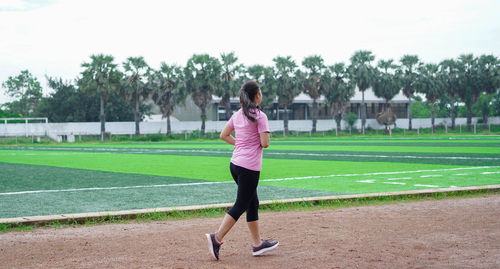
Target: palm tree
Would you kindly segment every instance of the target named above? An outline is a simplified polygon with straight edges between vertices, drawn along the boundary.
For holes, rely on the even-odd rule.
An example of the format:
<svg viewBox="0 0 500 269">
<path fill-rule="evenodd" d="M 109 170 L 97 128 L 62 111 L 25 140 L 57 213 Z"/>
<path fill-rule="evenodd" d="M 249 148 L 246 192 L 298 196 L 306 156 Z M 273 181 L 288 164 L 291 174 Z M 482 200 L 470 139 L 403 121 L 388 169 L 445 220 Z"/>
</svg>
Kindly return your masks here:
<svg viewBox="0 0 500 269">
<path fill-rule="evenodd" d="M 402 67 L 403 90 L 403 94 L 407 97 L 409 101 L 408 108 L 408 118 L 409 124 L 408 130 L 412 130 L 412 101 L 413 95 L 415 91 L 414 85 L 418 75 L 416 72 L 417 67 L 420 65 L 418 55 L 404 55 L 400 60 Z"/>
<path fill-rule="evenodd" d="M 440 70 L 444 85 L 447 94 L 451 99 L 450 103 L 451 107 L 450 109 L 451 113 L 451 128 L 455 130 L 456 109 L 455 104 L 456 106 L 456 96 L 457 98 L 459 84 L 458 75 L 459 69 L 458 71 L 457 62 L 453 59 L 445 59 L 440 64 Z"/>
<path fill-rule="evenodd" d="M 231 97 L 235 97 L 237 94 L 241 84 L 241 82 L 238 78 L 240 73 L 243 69 L 243 65 L 237 63 L 238 59 L 232 51 L 231 53 L 227 54 L 221 53 L 222 72 L 221 79 L 222 81 L 220 87 L 219 86 L 214 93 L 222 98 L 220 104 L 225 106 L 226 119 L 230 118 L 232 114 L 230 100 Z"/>
<path fill-rule="evenodd" d="M 152 72 L 148 81 L 148 87 L 150 87 L 152 92 L 152 99 L 154 100 L 155 104 L 159 106 L 162 113 L 162 118 L 166 118 L 167 130 L 166 135 L 171 135 L 171 126 L 170 117 L 173 113 L 176 105 L 185 102 L 186 96 L 186 90 L 184 85 L 182 68 L 176 65 L 167 65 L 164 61 L 161 64 L 160 70 Z"/>
<path fill-rule="evenodd" d="M 316 132 L 317 116 L 318 105 L 317 104 L 317 99 L 322 95 L 321 78 L 325 66 L 323 63 L 323 57 L 316 55 L 307 57 L 302 61 L 302 65 L 306 68 L 307 72 L 307 77 L 304 81 L 303 85 L 304 89 L 304 93 L 308 94 L 313 100 L 312 111 L 313 109 L 312 118 L 313 119 L 312 132 L 315 133 Z"/>
<path fill-rule="evenodd" d="M 260 106 L 265 110 L 270 111 L 270 119 L 274 118 L 274 111 L 273 107 L 276 96 L 276 82 L 275 77 L 276 79 L 275 70 L 271 67 L 266 67 L 262 65 L 254 65 L 247 68 L 246 72 L 247 74 L 247 78 L 257 81 L 261 87 L 261 90 L 264 97 Z"/>
<path fill-rule="evenodd" d="M 139 109 L 140 101 L 145 99 L 149 96 L 150 92 L 148 87 L 145 87 L 146 83 L 142 80 L 148 76 L 149 67 L 142 56 L 140 57 L 129 57 L 123 64 L 125 71 L 126 75 L 123 88 L 124 92 L 125 100 L 128 102 L 135 102 L 135 134 L 136 136 L 140 135 L 139 122 L 140 124 L 141 117 Z"/>
<path fill-rule="evenodd" d="M 205 122 L 207 118 L 206 114 L 206 110 L 212 99 L 212 96 L 220 85 L 220 79 L 222 71 L 221 65 L 217 58 L 212 57 L 207 54 L 203 54 L 199 55 L 195 54 L 187 61 L 187 65 L 184 69 L 185 84 L 188 92 L 190 92 L 193 102 L 200 108 L 201 112 L 202 125 L 201 126 L 201 135 L 205 136 Z"/>
<path fill-rule="evenodd" d="M 490 108 L 488 99 L 488 95 L 495 93 L 499 86 L 495 81 L 495 73 L 498 68 L 499 62 L 495 56 L 491 55 L 481 55 L 478 59 L 478 70 L 480 78 L 479 79 L 480 89 L 485 92 L 485 103 L 482 110 L 483 122 L 483 129 L 487 129 L 487 124 Z"/>
<path fill-rule="evenodd" d="M 275 63 L 276 73 L 275 71 L 276 79 L 276 91 L 280 105 L 284 106 L 284 129 L 285 135 L 289 135 L 288 126 L 288 106 L 292 104 L 295 97 L 300 94 L 301 90 L 300 86 L 304 75 L 297 69 L 297 65 L 294 60 L 290 56 L 284 57 L 279 56 L 272 59 Z"/>
<path fill-rule="evenodd" d="M 441 97 L 444 92 L 444 82 L 439 72 L 439 66 L 435 64 L 427 64 L 418 68 L 420 75 L 415 85 L 418 91 L 424 94 L 426 98 L 431 104 L 431 129 L 434 134 L 435 128 L 435 104 L 437 100 Z"/>
<path fill-rule="evenodd" d="M 377 119 L 380 123 L 385 125 L 387 130 L 387 126 L 392 124 L 395 122 L 396 118 L 395 114 L 392 111 L 390 105 L 390 101 L 400 92 L 402 87 L 401 70 L 397 65 L 393 64 L 393 59 L 386 60 L 388 61 L 380 60 L 378 63 L 378 67 L 382 71 L 377 71 L 377 75 L 375 81 L 373 85 L 373 89 L 375 96 L 385 99 L 384 107 L 382 113 L 377 115 Z"/>
<path fill-rule="evenodd" d="M 467 112 L 466 111 L 467 123 L 467 131 L 472 131 L 472 107 L 477 101 L 481 93 L 481 89 L 477 86 L 479 86 L 478 80 L 479 82 L 478 68 L 477 59 L 471 54 L 464 54 L 459 56 L 458 62 L 459 76 L 459 82 L 458 93 L 461 100 L 465 103 Z"/>
<path fill-rule="evenodd" d="M 346 68 L 344 63 L 337 63 L 332 66 L 328 66 L 328 67 L 323 74 L 321 81 L 322 86 L 324 89 L 324 94 L 332 113 L 337 126 L 336 131 L 337 135 L 341 130 L 341 122 L 345 114 L 345 109 L 349 101 L 354 95 L 356 86 L 352 79 L 350 79 L 350 74 L 348 68 Z"/>
<path fill-rule="evenodd" d="M 350 68 L 353 76 L 353 78 L 357 85 L 359 90 L 362 94 L 361 112 L 362 126 L 362 133 L 365 134 L 366 114 L 366 108 L 364 98 L 364 91 L 373 85 L 374 77 L 374 69 L 371 65 L 371 63 L 376 57 L 369 51 L 365 51 L 361 50 L 354 53 L 354 55 L 350 58 L 351 64 Z"/>
<path fill-rule="evenodd" d="M 113 63 L 114 57 L 110 55 L 97 54 L 99 55 L 90 55 L 91 62 L 87 63 L 85 62 L 80 65 L 86 69 L 81 72 L 82 77 L 78 81 L 81 90 L 91 96 L 97 94 L 100 96 L 100 112 L 101 134 L 101 141 L 104 141 L 105 135 L 105 117 L 104 108 L 105 102 L 113 91 L 117 91 L 119 87 L 122 74 L 116 69 L 117 65 Z"/>
</svg>

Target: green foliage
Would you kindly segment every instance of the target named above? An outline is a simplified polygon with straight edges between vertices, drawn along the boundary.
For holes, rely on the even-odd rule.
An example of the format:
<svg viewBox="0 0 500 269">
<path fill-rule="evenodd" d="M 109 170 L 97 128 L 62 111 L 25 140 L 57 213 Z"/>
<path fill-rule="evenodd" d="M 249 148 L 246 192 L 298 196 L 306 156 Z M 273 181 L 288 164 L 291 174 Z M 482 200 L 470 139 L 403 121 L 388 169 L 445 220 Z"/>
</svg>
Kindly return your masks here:
<svg viewBox="0 0 500 269">
<path fill-rule="evenodd" d="M 328 67 L 323 74 L 321 84 L 324 89 L 324 94 L 325 98 L 332 110 L 334 119 L 337 123 L 337 131 L 340 131 L 340 127 L 341 121 L 344 116 L 346 106 L 349 101 L 354 95 L 355 87 L 355 83 L 350 79 L 350 75 L 349 70 L 345 67 L 344 63 L 337 63 L 333 65 Z"/>
<path fill-rule="evenodd" d="M 344 121 L 346 122 L 350 129 L 354 129 L 354 126 L 358 118 L 357 114 L 353 113 L 354 112 L 350 112 L 344 117 Z"/>
<path fill-rule="evenodd" d="M 402 72 L 403 94 L 408 98 L 412 98 L 415 91 L 415 84 L 418 75 L 417 70 L 418 66 L 420 65 L 420 61 L 417 55 L 404 55 L 400 60 L 401 64 Z"/>
<path fill-rule="evenodd" d="M 8 80 L 2 83 L 2 87 L 6 88 L 6 93 L 11 97 L 15 98 L 16 100 L 10 103 L 3 105 L 8 108 L 9 112 L 13 114 L 18 114 L 26 116 L 31 116 L 36 109 L 41 100 L 42 96 L 42 90 L 41 86 L 36 77 L 33 77 L 31 73 L 27 70 L 23 70 L 18 76 L 13 77 L 9 76 Z"/>
<path fill-rule="evenodd" d="M 50 122 L 86 122 L 99 121 L 100 97 L 97 95 L 90 96 L 79 90 L 75 85 L 68 81 L 64 81 L 60 78 L 55 78 L 47 77 L 49 87 L 53 89 L 53 93 L 48 96 L 43 98 L 36 112 L 38 116 L 48 117 Z M 131 121 L 134 117 L 134 108 L 129 104 L 125 102 L 117 92 L 112 92 L 108 100 L 105 105 L 104 109 L 107 119 L 111 121 Z M 141 106 L 142 113 L 146 113 L 145 108 Z"/>
<path fill-rule="evenodd" d="M 425 104 L 427 103 L 421 102 L 414 102 L 412 105 L 412 114 L 413 118 L 430 118 L 430 109 L 428 105 Z"/>
<path fill-rule="evenodd" d="M 123 74 L 117 70 L 117 65 L 113 63 L 114 57 L 110 55 L 97 54 L 99 55 L 90 55 L 91 62 L 85 62 L 80 66 L 85 69 L 81 73 L 82 76 L 78 82 L 81 91 L 86 93 L 91 96 L 95 95 L 99 95 L 105 100 L 114 92 L 119 89 L 121 80 Z"/>
<path fill-rule="evenodd" d="M 393 59 L 386 60 L 388 61 L 380 60 L 377 66 L 382 70 L 376 70 L 375 74 L 376 74 L 373 85 L 373 89 L 375 96 L 385 99 L 387 104 L 396 95 L 400 92 L 403 85 L 402 80 L 402 72 L 397 65 L 393 64 Z"/>
<path fill-rule="evenodd" d="M 212 96 L 220 85 L 221 79 L 222 67 L 218 59 L 210 56 L 207 54 L 195 54 L 188 60 L 184 71 L 185 85 L 194 103 L 200 108 L 201 112 L 202 125 L 201 128 L 201 135 L 204 136 L 205 132 L 206 110 L 212 99 Z"/>
</svg>

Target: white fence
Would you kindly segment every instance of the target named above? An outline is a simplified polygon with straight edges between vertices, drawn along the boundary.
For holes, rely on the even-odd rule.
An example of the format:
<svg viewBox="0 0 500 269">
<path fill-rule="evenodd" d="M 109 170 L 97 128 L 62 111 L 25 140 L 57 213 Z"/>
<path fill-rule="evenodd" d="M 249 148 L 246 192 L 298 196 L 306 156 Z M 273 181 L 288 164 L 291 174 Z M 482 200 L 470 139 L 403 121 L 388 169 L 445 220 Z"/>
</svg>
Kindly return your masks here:
<svg viewBox="0 0 500 269">
<path fill-rule="evenodd" d="M 6 124 L 0 121 L 0 136 L 49 136 L 57 141 L 61 141 L 61 136 L 88 135 L 100 135 L 100 122 L 53 123 L 12 123 Z M 107 122 L 105 126 L 107 131 L 113 135 L 126 135 L 135 133 L 135 122 Z M 201 129 L 201 121 L 176 121 L 171 124 L 172 133 L 177 133 L 190 132 Z M 166 121 L 159 122 L 140 122 L 140 134 L 166 133 Z M 312 128 L 312 120 L 289 120 L 289 130 L 294 131 L 310 131 Z M 206 132 L 220 132 L 227 122 L 224 121 L 206 121 Z M 317 131 L 327 131 L 335 129 L 336 124 L 334 120 L 317 120 Z M 431 125 L 431 119 L 412 119 L 412 126 L 414 129 L 421 128 L 429 128 Z M 271 131 L 281 131 L 284 129 L 282 120 L 270 120 L 269 125 Z M 383 125 L 378 124 L 376 120 L 372 119 L 367 119 L 366 126 L 373 129 L 384 129 Z M 451 119 L 447 118 L 435 118 L 435 125 L 446 124 L 451 127 Z M 398 119 L 395 127 L 408 129 L 408 119 Z M 490 117 L 487 123 L 500 125 L 500 117 Z M 456 125 L 466 125 L 466 118 L 456 118 Z M 356 128 L 361 128 L 361 120 L 356 121 Z M 346 124 L 343 120 L 341 125 L 343 130 L 347 128 Z M 476 125 L 478 118 L 472 118 L 472 123 Z"/>
</svg>

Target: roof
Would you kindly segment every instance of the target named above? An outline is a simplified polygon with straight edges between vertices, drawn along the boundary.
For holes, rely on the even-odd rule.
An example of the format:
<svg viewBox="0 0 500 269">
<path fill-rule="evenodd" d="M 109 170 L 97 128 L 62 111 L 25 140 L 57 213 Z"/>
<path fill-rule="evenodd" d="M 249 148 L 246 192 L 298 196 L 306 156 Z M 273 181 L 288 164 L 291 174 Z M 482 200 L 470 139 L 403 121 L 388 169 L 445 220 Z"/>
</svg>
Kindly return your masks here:
<svg viewBox="0 0 500 269">
<path fill-rule="evenodd" d="M 378 103 L 385 102 L 384 98 L 377 98 L 373 92 L 372 88 L 368 88 L 364 93 L 365 103 Z M 302 92 L 294 99 L 294 103 L 313 103 L 312 97 Z M 402 94 L 401 90 L 391 101 L 391 103 L 408 103 L 408 98 Z M 350 99 L 350 103 L 361 103 L 362 99 L 362 93 L 356 87 L 354 96 Z M 220 97 L 213 95 L 212 98 L 212 103 L 218 103 L 222 100 Z M 239 102 L 239 97 L 233 97 L 230 101 L 235 103 Z M 322 104 L 325 100 L 324 96 L 321 96 L 317 101 Z M 278 102 L 278 98 L 276 97 L 274 102 Z"/>
</svg>

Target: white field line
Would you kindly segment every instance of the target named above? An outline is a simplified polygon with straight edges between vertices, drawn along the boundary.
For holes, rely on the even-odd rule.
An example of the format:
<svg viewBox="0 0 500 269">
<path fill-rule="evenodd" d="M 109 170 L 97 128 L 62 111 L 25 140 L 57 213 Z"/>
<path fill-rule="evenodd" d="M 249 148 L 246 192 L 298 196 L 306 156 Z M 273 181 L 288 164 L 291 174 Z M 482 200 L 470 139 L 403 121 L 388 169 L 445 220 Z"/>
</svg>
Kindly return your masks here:
<svg viewBox="0 0 500 269">
<path fill-rule="evenodd" d="M 375 180 L 360 180 L 356 182 L 365 183 L 374 183 Z"/>
<path fill-rule="evenodd" d="M 0 193 L 0 195 L 8 195 L 27 194 L 44 193 L 67 192 L 87 191 L 104 190 L 112 190 L 127 189 L 150 188 L 172 187 L 185 186 L 206 185 L 219 184 L 223 184 L 232 183 L 232 181 L 226 181 L 222 182 L 209 182 L 189 183 L 171 184 L 149 185 L 130 186 L 116 187 L 105 187 L 83 188 L 64 189 L 56 190 L 42 190 L 28 191 L 14 192 Z"/>
<path fill-rule="evenodd" d="M 462 157 L 438 156 L 434 157 L 430 156 L 415 156 L 407 155 L 403 156 L 389 155 L 378 155 L 356 154 L 313 153 L 283 152 L 264 152 L 265 155 L 279 155 L 302 156 L 331 157 L 348 157 L 371 158 L 386 158 L 393 159 L 397 158 L 416 159 L 432 159 L 439 160 L 437 159 L 450 160 L 500 160 L 500 158 L 486 157 Z M 67 150 L 75 151 L 73 150 L 88 151 L 94 151 L 111 152 L 109 151 L 128 153 L 160 153 L 164 152 L 195 153 L 207 153 L 228 154 L 232 154 L 232 150 L 223 151 L 219 150 L 205 150 L 201 149 L 197 150 L 165 149 L 155 149 L 139 150 L 141 149 L 133 150 L 135 149 L 130 150 L 118 148 L 59 148 L 37 147 L 24 147 L 18 149 L 33 150 Z"/>
<path fill-rule="evenodd" d="M 84 188 L 63 189 L 59 190 L 38 190 L 30 191 L 12 192 L 0 193 L 0 196 L 5 195 L 29 194 L 40 193 L 72 192 L 82 191 L 105 190 L 129 189 L 140 188 L 156 188 L 167 187 L 190 186 L 201 185 L 224 184 L 231 183 L 232 181 L 212 181 L 208 182 L 187 183 L 173 184 L 147 185 L 132 186 L 114 187 L 106 187 Z M 444 169 L 424 170 L 408 171 L 386 172 L 367 173 L 361 174 L 347 174 L 335 175 L 319 176 L 297 177 L 286 178 L 276 179 L 264 179 L 259 181 L 267 182 L 311 179 L 321 178 L 338 177 L 368 176 L 377 175 L 403 174 L 408 173 L 436 172 L 441 171 L 466 170 L 475 169 L 480 169 L 497 168 L 495 167 L 484 166 L 486 167 L 468 167 L 456 168 Z M 375 181 L 373 180 L 366 180 L 366 183 L 374 183 L 369 181 Z"/>
<path fill-rule="evenodd" d="M 419 184 L 414 184 L 414 186 L 421 187 L 432 187 L 436 188 L 440 186 L 433 185 L 429 185 Z"/>
<path fill-rule="evenodd" d="M 489 166 L 485 166 L 483 167 L 463 167 L 443 169 L 422 170 L 406 171 L 384 172 L 379 172 L 359 174 L 344 174 L 338 175 L 332 174 L 334 175 L 318 176 L 296 177 L 277 179 L 270 179 L 260 180 L 265 182 L 272 181 L 285 181 L 289 180 L 312 179 L 320 178 L 337 177 L 347 177 L 364 176 L 383 175 L 404 174 L 415 173 L 436 172 L 447 171 L 466 170 L 483 169 L 498 168 L 494 166 L 493 167 Z"/>
<path fill-rule="evenodd" d="M 499 174 L 500 172 L 483 172 L 480 174 Z"/>
<path fill-rule="evenodd" d="M 402 180 L 411 179 L 411 177 L 404 177 L 400 178 L 389 178 L 386 180 Z"/>
<path fill-rule="evenodd" d="M 443 175 L 424 175 L 419 177 L 421 177 L 421 178 L 436 177 L 440 177 Z"/>
</svg>

